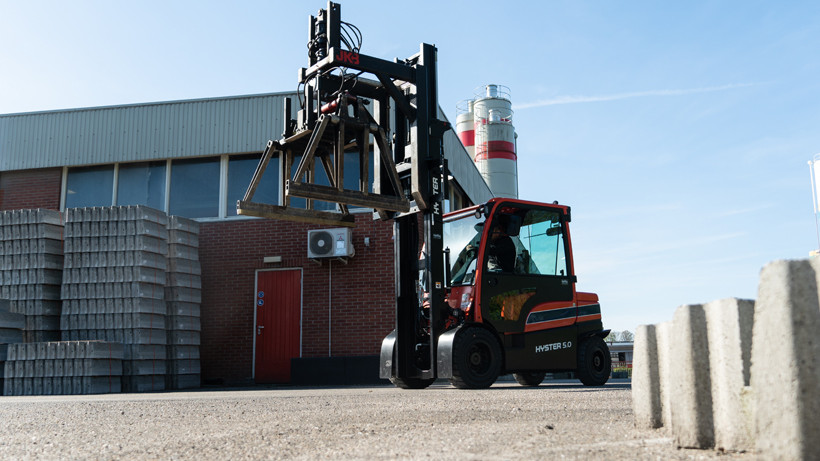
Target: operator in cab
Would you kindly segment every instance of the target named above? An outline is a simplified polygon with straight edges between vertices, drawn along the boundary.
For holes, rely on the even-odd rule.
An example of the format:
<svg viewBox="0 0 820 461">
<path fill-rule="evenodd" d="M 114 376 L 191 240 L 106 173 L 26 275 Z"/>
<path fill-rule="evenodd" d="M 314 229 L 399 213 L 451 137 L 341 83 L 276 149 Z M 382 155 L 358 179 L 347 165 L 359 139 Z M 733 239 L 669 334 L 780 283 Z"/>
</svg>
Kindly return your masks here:
<svg viewBox="0 0 820 461">
<path fill-rule="evenodd" d="M 491 272 L 505 272 L 510 273 L 514 272 L 516 256 L 516 248 L 511 237 L 507 233 L 508 222 L 503 215 L 497 217 L 494 221 L 491 230 L 487 248 L 488 258 L 487 270 Z"/>
</svg>

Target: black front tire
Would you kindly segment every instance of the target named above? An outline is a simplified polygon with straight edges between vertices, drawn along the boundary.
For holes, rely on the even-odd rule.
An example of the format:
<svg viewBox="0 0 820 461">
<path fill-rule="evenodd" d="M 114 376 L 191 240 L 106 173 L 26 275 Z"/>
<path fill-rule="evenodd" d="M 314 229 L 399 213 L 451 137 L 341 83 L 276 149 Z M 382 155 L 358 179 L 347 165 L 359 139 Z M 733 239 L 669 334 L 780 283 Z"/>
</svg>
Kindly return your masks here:
<svg viewBox="0 0 820 461">
<path fill-rule="evenodd" d="M 581 341 L 578 348 L 577 365 L 576 375 L 585 386 L 602 386 L 607 382 L 611 373 L 611 358 L 609 349 L 603 339 L 598 336 L 592 336 Z"/>
<path fill-rule="evenodd" d="M 518 383 L 523 386 L 528 387 L 535 387 L 540 385 L 546 376 L 546 372 L 523 372 L 519 373 L 513 373 L 513 376 Z"/>
<path fill-rule="evenodd" d="M 462 389 L 478 389 L 489 388 L 497 379 L 502 366 L 502 350 L 496 337 L 489 331 L 482 328 L 474 327 L 462 330 L 455 338 L 453 348 L 453 377 L 449 380 L 453 386 Z"/>
</svg>

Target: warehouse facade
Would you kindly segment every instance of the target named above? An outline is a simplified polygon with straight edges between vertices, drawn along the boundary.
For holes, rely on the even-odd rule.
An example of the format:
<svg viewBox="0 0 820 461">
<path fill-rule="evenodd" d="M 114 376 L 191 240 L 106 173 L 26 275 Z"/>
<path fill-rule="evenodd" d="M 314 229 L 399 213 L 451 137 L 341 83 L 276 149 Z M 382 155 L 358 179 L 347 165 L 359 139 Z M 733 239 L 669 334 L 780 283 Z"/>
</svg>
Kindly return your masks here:
<svg viewBox="0 0 820 461">
<path fill-rule="evenodd" d="M 356 226 L 352 232 L 353 256 L 341 258 L 308 258 L 308 232 L 323 226 L 236 216 L 235 202 L 243 196 L 267 140 L 281 137 L 286 97 L 297 98 L 295 93 L 268 94 L 5 115 L 0 115 L 0 210 L 39 208 L 64 210 L 68 208 L 121 205 L 143 205 L 200 221 L 199 254 L 202 267 L 201 344 L 202 379 L 206 383 L 237 384 L 252 382 L 357 382 L 375 379 L 377 356 L 382 338 L 393 328 L 395 299 L 392 223 L 374 220 L 371 210 L 355 210 Z M 445 152 L 452 177 L 446 208 L 454 209 L 488 200 L 492 195 L 454 131 L 445 134 Z M 253 201 L 276 204 L 280 201 L 276 172 L 282 165 L 273 160 Z M 346 180 L 358 181 L 352 173 Z"/>
</svg>

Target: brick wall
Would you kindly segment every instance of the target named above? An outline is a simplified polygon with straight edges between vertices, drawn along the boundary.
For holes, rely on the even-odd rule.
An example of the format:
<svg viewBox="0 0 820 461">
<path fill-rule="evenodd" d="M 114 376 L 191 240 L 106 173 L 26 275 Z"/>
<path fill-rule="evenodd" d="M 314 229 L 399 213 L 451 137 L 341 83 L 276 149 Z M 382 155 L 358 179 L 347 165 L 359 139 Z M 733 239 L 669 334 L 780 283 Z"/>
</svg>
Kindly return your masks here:
<svg viewBox="0 0 820 461">
<path fill-rule="evenodd" d="M 8 171 L 0 172 L 0 210 L 10 210 L 30 208 L 38 208 L 59 209 L 62 172 L 61 168 Z"/>
<path fill-rule="evenodd" d="M 303 269 L 302 336 L 302 357 L 377 355 L 383 338 L 393 328 L 395 299 L 393 257 L 392 223 L 373 221 L 370 214 L 357 216 L 357 226 L 353 231 L 353 243 L 357 254 L 344 264 L 336 260 L 322 260 L 321 264 L 307 259 L 307 231 L 321 226 L 270 220 L 225 221 L 201 223 L 200 258 L 202 266 L 203 299 L 202 308 L 202 371 L 204 380 L 231 383 L 249 382 L 252 378 L 255 295 L 254 289 L 256 269 L 299 268 Z M 282 263 L 263 264 L 264 256 L 282 256 Z M 364 238 L 369 237 L 370 245 L 364 246 Z"/>
</svg>

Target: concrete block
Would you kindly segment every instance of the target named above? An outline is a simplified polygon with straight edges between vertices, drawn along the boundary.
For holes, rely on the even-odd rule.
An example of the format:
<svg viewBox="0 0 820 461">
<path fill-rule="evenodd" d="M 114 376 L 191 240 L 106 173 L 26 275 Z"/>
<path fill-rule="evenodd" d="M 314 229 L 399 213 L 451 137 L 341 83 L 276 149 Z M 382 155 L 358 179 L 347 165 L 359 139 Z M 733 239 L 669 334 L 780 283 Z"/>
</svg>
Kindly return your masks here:
<svg viewBox="0 0 820 461">
<path fill-rule="evenodd" d="M 53 377 L 47 376 L 42 379 L 42 395 L 53 395 L 55 394 L 53 386 Z"/>
<path fill-rule="evenodd" d="M 168 330 L 167 335 L 167 344 L 172 345 L 194 345 L 199 346 L 201 338 L 200 332 L 192 331 L 184 331 Z"/>
<path fill-rule="evenodd" d="M 754 301 L 730 298 L 711 302 L 704 306 L 707 320 L 707 332 L 709 347 L 709 357 L 711 378 L 715 447 L 719 449 L 738 451 L 752 450 L 754 446 L 753 436 L 754 428 L 753 420 L 746 410 L 742 397 L 744 388 L 750 385 L 752 338 L 754 307 Z"/>
<path fill-rule="evenodd" d="M 198 249 L 190 246 L 184 245 L 174 244 L 172 243 L 168 245 L 168 257 L 173 258 L 195 260 L 199 259 Z"/>
<path fill-rule="evenodd" d="M 103 358 L 122 359 L 124 355 L 124 346 L 120 343 L 100 341 L 89 341 L 84 344 L 84 357 L 92 359 Z"/>
<path fill-rule="evenodd" d="M 168 233 L 168 244 L 177 244 L 184 245 L 195 248 L 199 248 L 199 237 L 198 233 L 194 233 L 181 230 L 170 230 Z"/>
<path fill-rule="evenodd" d="M 67 359 L 63 360 L 63 377 L 72 377 L 78 374 L 75 368 L 75 359 Z"/>
<path fill-rule="evenodd" d="M 683 305 L 676 309 L 673 319 L 674 326 L 672 333 L 671 363 L 675 364 L 671 371 L 673 397 L 671 403 L 672 432 L 678 446 L 690 448 L 709 448 L 714 446 L 714 435 L 709 358 L 709 350 L 705 310 L 702 305 Z"/>
<path fill-rule="evenodd" d="M 199 222 L 192 219 L 171 215 L 173 216 L 168 216 L 168 226 L 169 230 L 180 230 L 191 233 L 199 234 L 200 230 Z"/>
<path fill-rule="evenodd" d="M 62 380 L 62 388 L 63 386 L 62 393 L 64 395 L 71 395 L 73 392 L 73 377 L 65 376 L 64 376 Z"/>
<path fill-rule="evenodd" d="M 25 328 L 26 316 L 22 314 L 9 312 L 8 310 L 0 310 L 0 329 L 19 329 L 21 330 Z M 0 343 L 6 342 L 1 339 L 0 338 Z M 12 342 L 18 342 L 17 340 Z"/>
<path fill-rule="evenodd" d="M 19 343 L 23 342 L 23 330 L 15 328 L 13 329 L 0 327 L 0 343 L 4 344 L 15 343 Z"/>
<path fill-rule="evenodd" d="M 660 381 L 658 369 L 658 352 L 655 325 L 639 325 L 635 331 L 632 380 L 632 393 L 633 409 L 636 421 L 636 426 L 642 428 L 657 428 L 662 426 L 660 391 Z"/>
<path fill-rule="evenodd" d="M 172 330 L 197 331 L 201 331 L 201 322 L 199 317 L 181 316 L 168 316 L 167 329 Z"/>
<path fill-rule="evenodd" d="M 165 334 L 165 330 L 157 329 L 124 329 L 124 343 L 129 344 L 154 344 L 163 345 L 167 344 L 167 339 Z"/>
<path fill-rule="evenodd" d="M 166 346 L 164 345 L 138 344 L 126 344 L 124 347 L 124 360 L 160 360 L 167 359 Z"/>
<path fill-rule="evenodd" d="M 76 395 L 80 395 L 84 393 L 83 382 L 83 376 L 73 376 L 71 380 L 72 380 L 72 394 Z"/>
<path fill-rule="evenodd" d="M 38 268 L 59 270 L 63 270 L 64 260 L 64 256 L 60 254 L 36 253 L 38 254 L 31 254 L 27 264 L 33 268 Z"/>
<path fill-rule="evenodd" d="M 188 389 L 199 388 L 201 384 L 201 374 L 178 374 L 176 375 L 166 375 L 166 388 L 175 390 L 182 389 Z"/>
<path fill-rule="evenodd" d="M 121 328 L 130 329 L 138 328 L 157 329 L 166 329 L 166 320 L 164 315 L 141 313 L 128 313 L 126 314 L 117 314 L 123 319 L 121 320 L 123 327 Z"/>
<path fill-rule="evenodd" d="M 146 376 L 142 375 L 133 376 L 123 377 L 122 382 L 123 392 L 156 392 L 165 390 L 165 377 L 162 375 L 150 375 Z"/>
<path fill-rule="evenodd" d="M 168 307 L 165 301 L 161 299 L 141 298 L 129 298 L 123 300 L 121 308 L 118 312 L 133 313 L 144 313 L 161 314 L 165 315 L 168 311 Z"/>
<path fill-rule="evenodd" d="M 201 289 L 181 287 L 165 287 L 165 298 L 167 301 L 178 302 L 184 302 L 200 304 L 201 302 Z"/>
<path fill-rule="evenodd" d="M 13 358 L 9 359 L 9 350 L 15 351 L 13 345 L 4 344 L 0 344 L 0 362 L 5 362 L 8 360 L 13 360 L 16 355 L 16 352 L 12 352 L 11 357 Z"/>
<path fill-rule="evenodd" d="M 89 358 L 85 359 L 78 359 L 83 363 L 82 372 L 82 376 L 121 376 L 123 373 L 123 362 L 121 359 L 95 358 Z M 75 362 L 75 374 L 77 371 L 77 365 Z"/>
<path fill-rule="evenodd" d="M 159 254 L 147 251 L 134 251 L 118 252 L 127 255 L 129 262 L 130 260 L 129 266 L 136 266 L 149 267 L 158 269 L 167 270 L 167 254 Z"/>
<path fill-rule="evenodd" d="M 43 387 L 43 377 L 35 377 L 34 379 L 33 377 L 32 394 L 30 395 L 43 395 L 44 392 Z"/>
<path fill-rule="evenodd" d="M 191 359 L 189 360 L 173 360 L 168 362 L 168 374 L 172 374 L 176 375 L 183 374 L 201 374 L 201 369 L 200 360 L 196 359 Z"/>
<path fill-rule="evenodd" d="M 164 283 L 159 284 L 143 282 L 127 282 L 123 284 L 123 297 L 144 298 L 161 300 L 165 300 L 165 294 Z M 194 302 L 201 302 L 201 295 L 197 292 L 200 299 Z M 194 296 L 192 293 L 190 296 Z"/>
<path fill-rule="evenodd" d="M 820 338 L 816 335 L 820 328 L 820 303 L 818 299 L 818 276 L 820 261 L 774 261 L 761 270 L 757 303 L 755 307 L 751 379 L 756 405 L 755 449 L 762 458 L 791 460 L 814 459 L 820 451 L 820 437 L 817 432 L 820 427 Z"/>
<path fill-rule="evenodd" d="M 26 360 L 22 362 L 23 366 L 22 373 L 19 375 L 25 378 L 31 378 L 35 377 L 35 364 L 36 360 Z"/>
<path fill-rule="evenodd" d="M 138 205 L 129 207 L 129 219 L 141 220 L 142 221 L 148 221 L 160 224 L 164 227 L 168 225 L 168 216 L 165 212 L 143 205 Z M 131 218 L 132 214 L 133 213 L 133 219 Z M 133 212 L 130 210 L 133 208 Z"/>
<path fill-rule="evenodd" d="M 25 379 L 21 377 L 16 377 L 14 380 L 13 387 L 13 394 L 11 395 L 22 396 L 20 395 L 25 395 Z"/>
<path fill-rule="evenodd" d="M 123 268 L 122 277 L 125 281 L 133 281 L 150 283 L 162 285 L 166 280 L 166 272 L 165 270 L 148 267 L 135 266 L 133 267 L 129 267 Z"/>
<path fill-rule="evenodd" d="M 168 315 L 177 316 L 200 317 L 201 314 L 200 309 L 200 304 L 196 303 L 190 303 L 173 301 L 169 301 L 167 304 L 167 309 Z"/>
<path fill-rule="evenodd" d="M 166 363 L 166 359 L 161 360 L 129 360 L 123 361 L 122 375 L 125 376 L 148 375 L 165 375 L 167 370 Z"/>
<path fill-rule="evenodd" d="M 14 381 L 13 379 L 5 378 L 3 381 L 3 394 L 1 395 L 10 396 L 14 395 Z"/>
<path fill-rule="evenodd" d="M 200 347 L 195 345 L 169 345 L 167 348 L 167 359 L 172 360 L 200 359 Z"/>
<path fill-rule="evenodd" d="M 98 376 L 87 376 L 82 378 L 81 384 L 82 388 L 82 394 L 93 394 L 116 393 L 120 393 L 122 390 L 122 378 L 118 376 L 96 377 Z"/>
<path fill-rule="evenodd" d="M 167 275 L 167 280 L 166 285 L 169 286 L 182 287 L 200 289 L 202 288 L 201 280 L 201 276 L 197 275 L 180 273 L 175 273 L 169 272 Z"/>
</svg>

